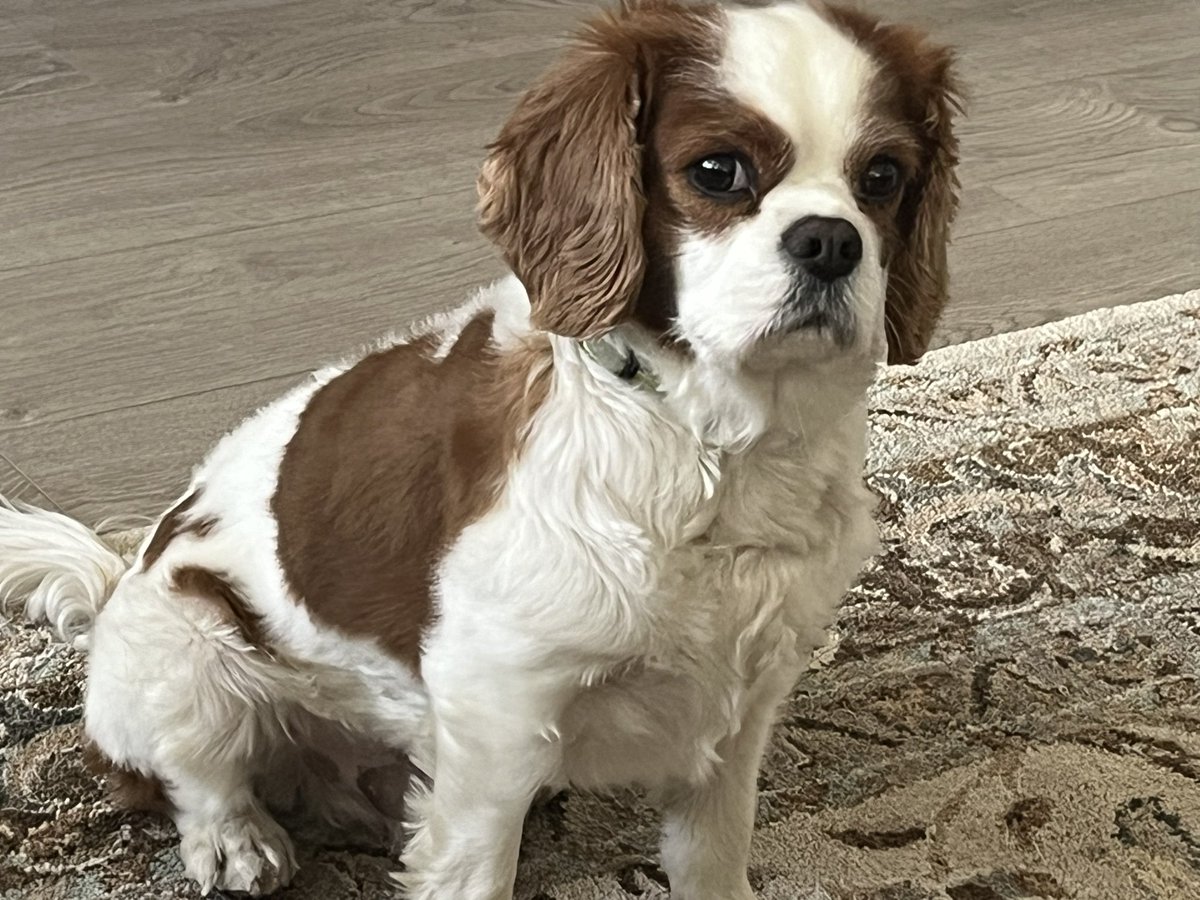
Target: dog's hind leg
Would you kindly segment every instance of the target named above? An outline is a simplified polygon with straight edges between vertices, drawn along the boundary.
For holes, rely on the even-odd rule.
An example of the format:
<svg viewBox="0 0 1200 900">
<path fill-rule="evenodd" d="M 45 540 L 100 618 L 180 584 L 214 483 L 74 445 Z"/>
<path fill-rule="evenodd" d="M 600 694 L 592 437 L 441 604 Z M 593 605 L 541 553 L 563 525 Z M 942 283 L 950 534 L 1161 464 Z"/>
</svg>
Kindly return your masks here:
<svg viewBox="0 0 1200 900">
<path fill-rule="evenodd" d="M 278 699 L 295 693 L 296 674 L 255 642 L 254 621 L 239 602 L 235 587 L 217 573 L 184 567 L 167 574 L 157 570 L 126 576 L 97 619 L 92 636 L 85 716 L 87 735 L 115 766 L 161 782 L 167 803 L 181 834 L 181 854 L 186 871 L 206 893 L 214 888 L 257 895 L 268 893 L 288 883 L 297 866 L 290 838 L 254 793 L 253 785 L 273 742 L 287 739 L 287 706 Z"/>
</svg>

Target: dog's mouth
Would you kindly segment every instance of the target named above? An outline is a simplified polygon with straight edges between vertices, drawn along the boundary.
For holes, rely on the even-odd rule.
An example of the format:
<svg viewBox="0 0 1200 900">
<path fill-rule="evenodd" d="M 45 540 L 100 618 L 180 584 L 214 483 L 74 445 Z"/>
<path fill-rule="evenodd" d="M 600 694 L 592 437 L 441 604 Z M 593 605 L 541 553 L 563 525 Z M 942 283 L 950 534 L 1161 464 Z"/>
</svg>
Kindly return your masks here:
<svg viewBox="0 0 1200 900">
<path fill-rule="evenodd" d="M 855 336 L 855 322 L 848 291 L 843 282 L 829 283 L 820 281 L 801 274 L 797 276 L 780 306 L 779 312 L 770 330 L 771 334 L 782 335 L 806 332 L 822 337 L 826 337 L 839 347 L 847 347 L 853 344 Z"/>
</svg>

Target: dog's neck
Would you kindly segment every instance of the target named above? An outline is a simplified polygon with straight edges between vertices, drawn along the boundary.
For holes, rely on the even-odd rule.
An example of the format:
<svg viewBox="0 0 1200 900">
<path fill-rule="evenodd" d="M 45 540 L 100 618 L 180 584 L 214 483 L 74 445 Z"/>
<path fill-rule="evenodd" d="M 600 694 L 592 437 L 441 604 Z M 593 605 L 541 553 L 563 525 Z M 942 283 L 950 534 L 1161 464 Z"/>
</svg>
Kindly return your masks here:
<svg viewBox="0 0 1200 900">
<path fill-rule="evenodd" d="M 877 363 L 866 354 L 849 354 L 789 363 L 760 369 L 722 366 L 657 342 L 635 329 L 619 329 L 611 338 L 613 366 L 624 359 L 623 347 L 637 359 L 638 375 L 632 386 L 652 390 L 670 413 L 706 444 L 732 455 L 742 454 L 759 444 L 786 446 L 803 455 L 836 431 L 838 443 L 845 442 L 839 425 L 849 417 L 855 420 L 851 428 L 862 428 L 858 412 L 865 408 L 866 395 L 877 370 Z"/>
</svg>

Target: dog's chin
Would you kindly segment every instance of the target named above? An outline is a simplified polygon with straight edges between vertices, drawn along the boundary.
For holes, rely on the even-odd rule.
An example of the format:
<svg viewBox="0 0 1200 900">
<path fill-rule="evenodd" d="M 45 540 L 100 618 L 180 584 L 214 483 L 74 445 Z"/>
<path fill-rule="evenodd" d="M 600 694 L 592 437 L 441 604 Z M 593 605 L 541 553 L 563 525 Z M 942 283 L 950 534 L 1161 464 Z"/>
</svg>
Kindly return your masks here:
<svg viewBox="0 0 1200 900">
<path fill-rule="evenodd" d="M 822 336 L 842 347 L 849 347 L 854 343 L 856 326 L 851 303 L 850 290 L 844 282 L 828 283 L 819 282 L 807 277 L 801 276 L 796 278 L 781 303 L 777 328 L 782 333 L 810 333 Z"/>
<path fill-rule="evenodd" d="M 856 321 L 849 291 L 840 285 L 828 285 L 798 280 L 785 295 L 774 318 L 747 358 L 747 364 L 753 368 L 767 368 L 856 356 L 859 325 Z"/>
<path fill-rule="evenodd" d="M 743 357 L 742 364 L 747 370 L 765 373 L 787 369 L 827 363 L 833 361 L 850 359 L 855 355 L 830 334 L 827 329 L 816 325 L 784 331 L 776 331 L 756 343 Z"/>
</svg>

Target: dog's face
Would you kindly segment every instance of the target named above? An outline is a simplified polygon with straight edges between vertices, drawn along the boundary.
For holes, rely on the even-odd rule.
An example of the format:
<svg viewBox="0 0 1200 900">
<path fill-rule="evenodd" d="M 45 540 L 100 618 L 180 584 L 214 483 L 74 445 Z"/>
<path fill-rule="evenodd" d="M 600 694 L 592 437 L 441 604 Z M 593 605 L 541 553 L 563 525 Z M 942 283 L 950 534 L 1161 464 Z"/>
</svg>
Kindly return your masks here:
<svg viewBox="0 0 1200 900">
<path fill-rule="evenodd" d="M 528 289 L 535 325 L 571 337 L 592 336 L 624 321 L 639 321 L 666 341 L 719 364 L 758 366 L 882 345 L 885 334 L 891 361 L 913 361 L 925 350 L 946 297 L 945 249 L 954 208 L 956 147 L 950 128 L 955 105 L 948 50 L 929 46 L 911 29 L 882 26 L 859 13 L 792 2 L 729 8 L 643 0 L 592 26 L 575 48 L 524 97 L 494 146 L 481 177 L 481 222 Z"/>
</svg>

